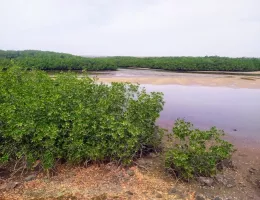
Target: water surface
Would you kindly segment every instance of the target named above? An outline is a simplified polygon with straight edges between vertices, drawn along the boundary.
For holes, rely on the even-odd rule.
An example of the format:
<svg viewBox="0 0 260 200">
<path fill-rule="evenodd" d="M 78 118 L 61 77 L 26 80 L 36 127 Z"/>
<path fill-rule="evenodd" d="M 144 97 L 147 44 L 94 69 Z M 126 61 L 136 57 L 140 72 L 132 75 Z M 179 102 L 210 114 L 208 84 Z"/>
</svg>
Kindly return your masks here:
<svg viewBox="0 0 260 200">
<path fill-rule="evenodd" d="M 174 121 L 178 118 L 184 118 L 194 123 L 195 127 L 208 128 L 211 126 L 216 126 L 221 129 L 234 136 L 260 139 L 260 90 L 254 89 L 238 89 L 222 87 L 183 86 L 179 85 L 148 85 L 142 85 L 149 91 L 159 91 L 164 93 L 165 105 L 160 117 L 159 122 L 165 126 L 171 127 Z"/>
</svg>

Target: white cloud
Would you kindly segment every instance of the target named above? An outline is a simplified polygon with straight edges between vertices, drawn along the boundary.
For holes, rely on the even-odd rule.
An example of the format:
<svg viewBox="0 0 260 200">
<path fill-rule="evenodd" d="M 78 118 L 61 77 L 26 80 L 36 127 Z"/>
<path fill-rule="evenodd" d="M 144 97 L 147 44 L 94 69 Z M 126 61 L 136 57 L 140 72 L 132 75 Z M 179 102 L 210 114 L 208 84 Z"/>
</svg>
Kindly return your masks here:
<svg viewBox="0 0 260 200">
<path fill-rule="evenodd" d="M 259 0 L 143 0 L 71 0 L 2 0 L 1 5 L 3 12 L 0 13 L 0 27 L 0 48 L 7 49 L 37 49 L 59 51 L 87 55 L 123 55 L 146 56 L 199 56 L 210 55 L 233 56 L 253 56 L 260 57 L 260 14 L 257 10 L 260 6 Z"/>
</svg>

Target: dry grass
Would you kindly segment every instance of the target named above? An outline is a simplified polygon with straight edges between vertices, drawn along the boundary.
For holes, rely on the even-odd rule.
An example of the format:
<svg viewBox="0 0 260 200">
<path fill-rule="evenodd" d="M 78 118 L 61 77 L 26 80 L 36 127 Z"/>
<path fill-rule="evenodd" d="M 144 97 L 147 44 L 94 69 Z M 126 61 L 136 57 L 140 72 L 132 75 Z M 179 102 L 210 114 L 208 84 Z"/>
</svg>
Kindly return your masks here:
<svg viewBox="0 0 260 200">
<path fill-rule="evenodd" d="M 43 174 L 39 174 L 36 180 L 21 183 L 17 188 L 0 193 L 0 200 L 81 200 L 106 200 L 114 199 L 123 200 L 127 199 L 132 200 L 160 199 L 167 200 L 174 200 L 178 199 L 195 200 L 195 190 L 197 194 L 203 194 L 211 198 L 218 196 L 223 198 L 238 199 L 247 199 L 251 197 L 258 200 L 260 190 L 254 185 L 256 180 L 260 180 L 260 174 L 254 174 L 250 176 L 249 169 L 253 168 L 257 169 L 257 173 L 260 172 L 259 165 L 259 155 L 260 149 L 251 149 L 239 147 L 239 150 L 234 154 L 233 159 L 236 169 L 226 169 L 223 173 L 235 178 L 237 185 L 232 188 L 226 188 L 219 185 L 215 187 L 201 187 L 197 182 L 184 183 L 168 175 L 163 169 L 163 160 L 161 156 L 141 158 L 137 160 L 137 164 L 129 169 L 117 166 L 112 163 L 104 165 L 92 165 L 88 167 L 70 167 L 66 165 L 60 165 L 57 169 L 57 175 L 49 179 Z M 170 195 L 168 192 L 173 188 L 177 189 L 176 193 Z M 130 175 L 129 170 L 132 170 L 134 173 Z M 158 195 L 162 198 L 157 199 Z M 252 179 L 248 181 L 248 177 Z"/>
<path fill-rule="evenodd" d="M 73 168 L 64 166 L 60 166 L 58 170 L 58 176 L 55 176 L 50 179 L 44 178 L 43 174 L 41 175 L 35 180 L 25 183 L 16 189 L 2 193 L 0 200 L 8 200 L 15 199 L 19 200 L 46 199 L 94 199 L 98 200 L 109 199 L 151 199 L 156 198 L 156 195 L 161 194 L 162 198 L 160 199 L 184 199 L 179 194 L 173 195 L 168 195 L 168 190 L 174 186 L 174 181 L 166 180 L 160 177 L 155 173 L 144 173 L 136 166 L 129 169 L 135 171 L 133 176 L 129 175 L 127 169 L 111 164 L 105 165 L 93 165 L 87 168 L 79 167 L 75 167 Z M 188 191 L 185 195 L 185 199 L 193 199 L 194 193 Z"/>
</svg>

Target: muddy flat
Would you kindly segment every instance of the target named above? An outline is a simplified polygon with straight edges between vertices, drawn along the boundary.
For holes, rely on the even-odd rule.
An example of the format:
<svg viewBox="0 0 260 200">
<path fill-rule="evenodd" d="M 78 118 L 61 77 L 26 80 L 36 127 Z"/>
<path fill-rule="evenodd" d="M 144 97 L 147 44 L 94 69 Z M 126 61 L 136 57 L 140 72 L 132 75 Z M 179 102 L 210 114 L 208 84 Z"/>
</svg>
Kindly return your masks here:
<svg viewBox="0 0 260 200">
<path fill-rule="evenodd" d="M 234 73 L 234 75 L 230 75 L 226 73 L 218 74 L 195 73 L 180 73 L 164 71 L 157 70 L 131 69 L 119 69 L 118 71 L 106 72 L 100 72 L 92 73 L 92 76 L 97 76 L 100 82 L 129 82 L 143 84 L 147 84 L 166 85 L 170 84 L 185 85 L 195 85 L 215 87 L 245 88 L 260 89 L 260 72 L 246 72 L 242 75 L 238 73 Z M 255 76 L 250 76 L 253 74 Z"/>
</svg>

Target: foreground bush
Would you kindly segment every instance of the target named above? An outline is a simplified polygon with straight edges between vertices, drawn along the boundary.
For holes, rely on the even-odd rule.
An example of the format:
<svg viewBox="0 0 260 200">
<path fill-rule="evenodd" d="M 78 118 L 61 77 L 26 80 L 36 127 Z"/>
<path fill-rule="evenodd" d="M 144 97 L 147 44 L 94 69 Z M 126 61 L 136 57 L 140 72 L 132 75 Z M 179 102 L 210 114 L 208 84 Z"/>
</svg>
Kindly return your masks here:
<svg viewBox="0 0 260 200">
<path fill-rule="evenodd" d="M 217 166 L 222 160 L 230 158 L 233 151 L 233 146 L 226 141 L 219 138 L 225 134 L 221 131 L 220 131 L 213 127 L 210 130 L 204 131 L 198 129 L 194 129 L 192 124 L 183 120 L 178 119 L 175 124 L 173 128 L 173 141 L 175 142 L 174 147 L 170 148 L 166 153 L 165 164 L 167 169 L 173 172 L 176 176 L 186 180 L 188 180 L 198 176 L 209 176 L 214 175 L 217 171 Z"/>
<path fill-rule="evenodd" d="M 22 158 L 26 160 L 26 165 L 31 166 L 36 160 L 40 160 L 44 168 L 48 169 L 52 167 L 57 159 L 61 158 L 73 163 L 85 161 L 104 161 L 111 160 L 121 162 L 126 164 L 130 163 L 137 153 L 148 147 L 154 147 L 160 143 L 159 132 L 154 123 L 163 107 L 163 98 L 161 93 L 147 93 L 136 85 L 119 83 L 113 83 L 110 85 L 102 84 L 98 84 L 93 80 L 89 78 L 81 79 L 77 79 L 76 75 L 69 73 L 58 75 L 55 80 L 50 78 L 46 73 L 39 71 L 24 71 L 20 69 L 11 67 L 8 70 L 0 68 L 0 157 L 2 161 L 15 160 Z"/>
</svg>

